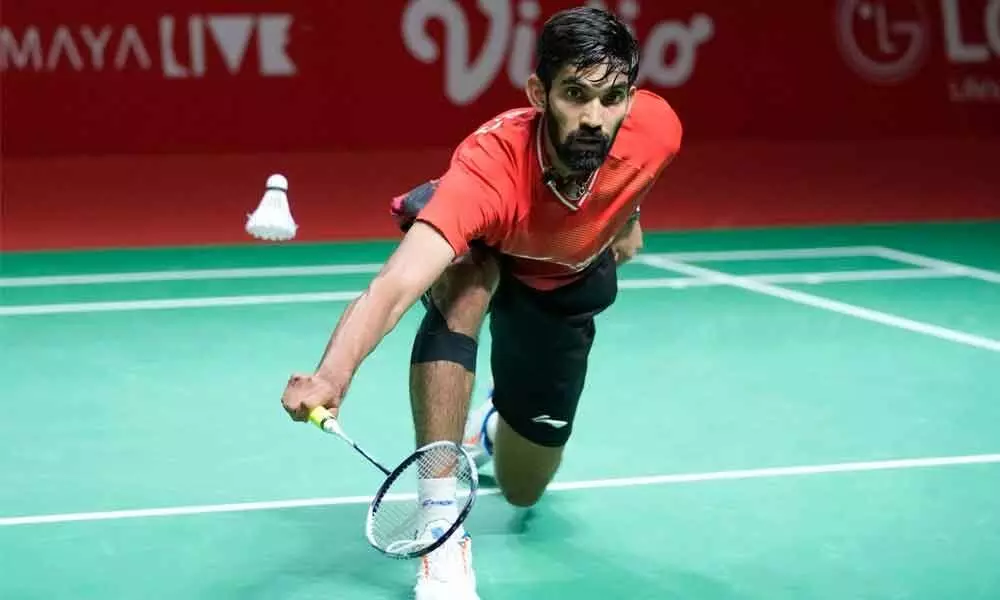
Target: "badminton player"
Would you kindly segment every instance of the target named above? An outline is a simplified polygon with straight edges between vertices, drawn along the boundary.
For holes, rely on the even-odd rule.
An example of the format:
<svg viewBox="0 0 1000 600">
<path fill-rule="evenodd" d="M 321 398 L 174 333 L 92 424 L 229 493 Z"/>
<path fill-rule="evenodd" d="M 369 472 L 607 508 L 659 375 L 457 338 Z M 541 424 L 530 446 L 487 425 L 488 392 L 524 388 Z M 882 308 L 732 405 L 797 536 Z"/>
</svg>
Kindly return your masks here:
<svg viewBox="0 0 1000 600">
<path fill-rule="evenodd" d="M 426 309 L 413 344 L 409 377 L 412 412 L 418 446 L 437 440 L 462 441 L 481 466 L 492 459 L 495 476 L 505 498 L 513 505 L 530 506 L 537 502 L 556 473 L 571 434 L 595 336 L 595 318 L 616 300 L 618 267 L 640 248 L 639 204 L 680 148 L 682 127 L 674 111 L 663 98 L 635 87 L 640 55 L 637 42 L 627 27 L 608 12 L 589 7 L 561 11 L 546 22 L 538 39 L 536 70 L 525 85 L 529 106 L 499 115 L 460 142 L 444 174 L 392 200 L 392 211 L 405 233 L 398 247 L 364 292 L 344 311 L 314 374 L 292 376 L 281 401 L 293 419 L 305 420 L 310 409 L 321 404 L 336 413 L 360 364 L 419 298 Z M 416 600 L 476 600 L 470 536 L 464 531 L 421 560 L 416 587 Z M 470 414 L 470 401 L 476 369 L 479 335 L 487 313 L 490 317 L 492 389 L 488 399 Z M 454 487 L 437 479 L 420 481 L 419 499 L 438 510 L 454 501 Z M 424 535 L 434 535 L 435 524 L 428 521 Z"/>
</svg>

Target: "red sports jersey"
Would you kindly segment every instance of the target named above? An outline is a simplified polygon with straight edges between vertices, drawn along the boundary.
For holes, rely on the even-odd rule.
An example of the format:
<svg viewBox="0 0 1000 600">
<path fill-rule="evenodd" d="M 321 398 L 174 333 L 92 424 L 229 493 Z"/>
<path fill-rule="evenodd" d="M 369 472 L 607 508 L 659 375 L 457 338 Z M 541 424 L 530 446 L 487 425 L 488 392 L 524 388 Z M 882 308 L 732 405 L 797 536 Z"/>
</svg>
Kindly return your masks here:
<svg viewBox="0 0 1000 600">
<path fill-rule="evenodd" d="M 543 182 L 543 172 L 549 163 L 543 147 L 541 113 L 529 108 L 505 112 L 477 130 L 459 145 L 432 198 L 416 218 L 430 224 L 444 236 L 458 255 L 465 254 L 471 241 L 478 239 L 512 259 L 514 277 L 538 289 L 553 289 L 571 281 L 610 245 L 672 157 L 679 151 L 683 130 L 676 114 L 664 99 L 648 91 L 637 91 L 629 116 L 624 120 L 606 161 L 590 180 L 589 189 L 576 204 L 561 199 Z"/>
</svg>

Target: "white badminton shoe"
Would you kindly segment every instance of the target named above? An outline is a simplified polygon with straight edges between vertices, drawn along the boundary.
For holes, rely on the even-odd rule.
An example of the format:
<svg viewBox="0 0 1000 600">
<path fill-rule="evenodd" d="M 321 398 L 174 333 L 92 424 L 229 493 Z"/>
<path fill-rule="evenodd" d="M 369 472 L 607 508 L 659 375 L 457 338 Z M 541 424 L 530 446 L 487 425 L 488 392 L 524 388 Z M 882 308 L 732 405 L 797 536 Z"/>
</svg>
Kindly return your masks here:
<svg viewBox="0 0 1000 600">
<path fill-rule="evenodd" d="M 493 443 L 496 433 L 497 414 L 492 402 L 493 394 L 493 387 L 491 386 L 485 402 L 469 414 L 466 423 L 462 446 L 473 460 L 477 468 L 483 467 L 492 460 L 493 450 Z"/>
<path fill-rule="evenodd" d="M 480 600 L 476 590 L 476 579 L 472 564 L 472 540 L 468 534 L 459 531 L 439 547 L 427 555 L 420 558 L 415 589 L 415 600 Z M 451 523 L 445 519 L 438 521 L 431 521 L 426 524 L 422 535 L 438 538 Z"/>
</svg>

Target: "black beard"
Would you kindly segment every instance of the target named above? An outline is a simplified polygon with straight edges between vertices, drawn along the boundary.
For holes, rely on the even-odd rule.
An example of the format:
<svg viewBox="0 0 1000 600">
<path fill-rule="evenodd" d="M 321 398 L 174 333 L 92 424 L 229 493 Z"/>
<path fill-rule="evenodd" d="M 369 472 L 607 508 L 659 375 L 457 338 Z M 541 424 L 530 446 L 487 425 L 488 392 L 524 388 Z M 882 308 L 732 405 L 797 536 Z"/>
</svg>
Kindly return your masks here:
<svg viewBox="0 0 1000 600">
<path fill-rule="evenodd" d="M 579 129 L 569 134 L 564 142 L 558 143 L 558 125 L 550 110 L 546 109 L 546 117 L 548 134 L 560 162 L 572 171 L 577 172 L 589 173 L 599 168 L 605 160 L 610 150 L 614 138 L 605 135 L 599 131 L 590 132 Z"/>
</svg>

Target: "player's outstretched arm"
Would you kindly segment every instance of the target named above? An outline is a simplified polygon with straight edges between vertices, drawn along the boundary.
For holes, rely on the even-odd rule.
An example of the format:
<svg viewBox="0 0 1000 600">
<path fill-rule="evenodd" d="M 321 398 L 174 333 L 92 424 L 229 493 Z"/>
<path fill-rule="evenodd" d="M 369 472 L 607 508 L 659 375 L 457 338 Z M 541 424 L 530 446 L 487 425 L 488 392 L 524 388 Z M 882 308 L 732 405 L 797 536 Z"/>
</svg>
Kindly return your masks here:
<svg viewBox="0 0 1000 600">
<path fill-rule="evenodd" d="M 367 289 L 348 306 L 333 332 L 316 372 L 311 375 L 298 374 L 291 377 L 281 400 L 284 408 L 294 420 L 302 421 L 307 420 L 309 411 L 319 405 L 327 407 L 335 415 L 357 368 L 382 339 L 396 326 L 402 316 L 444 271 L 456 255 L 450 244 L 431 226 L 418 221 L 409 230 L 396 250 L 370 283 Z"/>
</svg>

